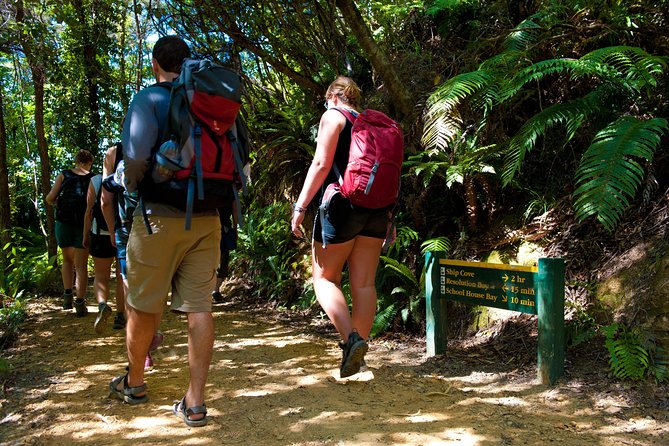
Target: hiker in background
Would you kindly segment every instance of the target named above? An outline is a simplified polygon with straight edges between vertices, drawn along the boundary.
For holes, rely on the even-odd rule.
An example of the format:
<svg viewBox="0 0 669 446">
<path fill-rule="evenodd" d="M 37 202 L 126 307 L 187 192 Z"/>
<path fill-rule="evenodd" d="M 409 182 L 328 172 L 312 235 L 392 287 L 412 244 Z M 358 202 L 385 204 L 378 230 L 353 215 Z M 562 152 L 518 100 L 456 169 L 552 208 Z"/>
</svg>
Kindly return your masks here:
<svg viewBox="0 0 669 446">
<path fill-rule="evenodd" d="M 221 226 L 220 257 L 219 265 L 216 271 L 217 276 L 215 289 L 212 293 L 212 298 L 215 303 L 223 303 L 223 297 L 220 290 L 223 281 L 229 276 L 229 269 L 230 251 L 236 249 L 237 243 L 237 219 L 236 202 L 232 202 L 231 206 L 222 207 L 218 209 Z"/>
<path fill-rule="evenodd" d="M 112 173 L 104 178 L 102 184 L 101 207 L 107 226 L 114 229 L 110 234 L 110 243 L 115 246 L 118 272 L 120 276 L 120 281 L 117 276 L 116 298 L 117 304 L 117 312 L 113 324 L 113 329 L 124 329 L 126 324 L 125 314 L 125 302 L 128 292 L 126 250 L 132 223 L 132 215 L 138 203 L 137 193 L 131 194 L 127 193 L 124 186 L 124 164 L 122 158 L 122 147 L 120 142 L 108 149 L 107 156 L 114 160 Z M 154 364 L 151 353 L 161 345 L 164 339 L 163 333 L 157 330 L 154 334 L 149 350 L 145 358 L 145 370 L 152 368 Z M 155 325 L 159 327 L 163 312 L 156 314 Z"/>
<path fill-rule="evenodd" d="M 389 220 L 388 209 L 373 210 L 356 207 L 339 194 L 337 201 L 332 202 L 323 228 L 319 218 L 315 219 L 312 243 L 312 273 L 314 290 L 318 301 L 340 334 L 343 354 L 340 370 L 340 377 L 346 377 L 359 372 L 368 348 L 367 339 L 370 333 L 376 311 L 376 300 L 375 277 L 381 249 L 385 238 Z M 300 194 L 294 206 L 291 221 L 291 230 L 296 237 L 304 236 L 301 226 L 307 206 L 317 194 L 320 202 L 326 185 L 338 181 L 332 165 L 344 172 L 348 162 L 352 123 L 335 107 L 347 110 L 357 116 L 360 102 L 360 90 L 352 79 L 340 76 L 327 88 L 325 110 L 321 118 L 318 132 L 316 150 Z M 342 271 L 347 262 L 352 299 L 352 314 L 341 289 Z M 323 245 L 323 233 L 327 238 L 327 249 Z"/>
<path fill-rule="evenodd" d="M 113 329 L 121 329 L 125 328 L 125 293 L 123 280 L 122 269 L 118 255 L 115 237 L 117 206 L 117 198 L 105 186 L 105 181 L 113 177 L 117 167 L 122 159 L 122 154 L 121 143 L 119 142 L 112 145 L 106 150 L 103 162 L 102 188 L 100 198 L 100 208 L 109 232 L 110 243 L 114 248 L 115 252 L 116 270 L 115 298 L 116 304 L 116 314 L 114 318 L 113 325 Z M 104 202 L 106 197 L 107 203 Z"/>
<path fill-rule="evenodd" d="M 58 175 L 52 188 L 45 198 L 46 202 L 56 206 L 56 214 L 55 233 L 58 245 L 61 249 L 63 257 L 63 263 L 61 273 L 64 290 L 63 299 L 63 309 L 69 310 L 75 308 L 76 317 L 84 317 L 88 312 L 85 301 L 85 297 L 87 286 L 87 273 L 88 251 L 83 245 L 83 234 L 84 216 L 87 205 L 86 199 L 89 181 L 94 174 L 90 172 L 94 158 L 90 152 L 82 149 L 77 154 L 75 158 L 75 168 L 64 171 Z M 74 272 L 76 268 L 76 300 L 73 301 Z"/>
<path fill-rule="evenodd" d="M 172 82 L 179 77 L 182 63 L 191 55 L 187 43 L 175 36 L 165 36 L 156 41 L 152 53 L 152 68 L 158 84 L 144 89 L 136 94 L 127 112 L 123 130 L 123 146 L 125 169 L 125 187 L 130 194 L 140 190 L 141 202 L 136 211 L 127 247 L 127 276 L 128 280 L 126 342 L 129 364 L 127 373 L 113 379 L 109 385 L 111 392 L 129 404 L 138 404 L 149 400 L 144 379 L 144 360 L 149 349 L 153 335 L 157 329 L 156 314 L 163 312 L 168 291 L 172 288 L 171 311 L 187 314 L 188 336 L 188 354 L 190 381 L 184 397 L 173 405 L 172 412 L 190 426 L 204 426 L 207 422 L 205 399 L 205 387 L 213 351 L 214 333 L 211 296 L 218 262 L 221 230 L 217 211 L 193 212 L 189 230 L 185 230 L 186 212 L 158 200 L 172 198 L 161 195 L 149 196 L 146 182 L 153 182 L 152 173 L 147 170 L 152 160 L 152 149 L 162 138 L 167 124 Z"/>
<path fill-rule="evenodd" d="M 110 293 L 109 284 L 112 264 L 116 255 L 116 249 L 110 241 L 110 233 L 101 209 L 102 175 L 98 174 L 91 178 L 87 195 L 87 206 L 84 223 L 83 234 L 83 246 L 88 249 L 93 259 L 94 267 L 94 275 L 93 292 L 98 304 L 98 315 L 94 323 L 94 331 L 99 334 L 103 332 L 106 327 L 107 320 L 112 312 L 111 308 L 108 304 Z M 117 267 L 116 274 L 117 283 L 121 280 Z"/>
</svg>

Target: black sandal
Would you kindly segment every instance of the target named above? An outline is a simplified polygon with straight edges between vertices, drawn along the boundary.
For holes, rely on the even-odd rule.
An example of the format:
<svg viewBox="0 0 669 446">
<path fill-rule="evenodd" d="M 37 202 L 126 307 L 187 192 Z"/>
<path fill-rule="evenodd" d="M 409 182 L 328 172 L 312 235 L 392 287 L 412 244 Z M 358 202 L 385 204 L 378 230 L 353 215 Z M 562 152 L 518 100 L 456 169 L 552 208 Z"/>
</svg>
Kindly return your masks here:
<svg viewBox="0 0 669 446">
<path fill-rule="evenodd" d="M 206 405 L 204 404 L 200 406 L 195 406 L 188 408 L 186 407 L 185 396 L 182 400 L 174 403 L 173 410 L 174 415 L 182 419 L 188 426 L 193 427 L 199 427 L 204 426 L 208 423 Z M 191 416 L 198 414 L 205 414 L 201 419 L 193 420 L 190 419 Z"/>
<path fill-rule="evenodd" d="M 135 396 L 139 393 L 146 392 L 146 385 L 144 384 L 134 387 L 128 387 L 128 372 L 124 375 L 121 375 L 113 379 L 109 384 L 110 392 L 122 400 L 131 405 L 143 403 L 148 401 L 148 396 L 146 393 L 141 396 Z M 123 389 L 119 391 L 118 386 L 122 381 L 123 385 Z"/>
</svg>

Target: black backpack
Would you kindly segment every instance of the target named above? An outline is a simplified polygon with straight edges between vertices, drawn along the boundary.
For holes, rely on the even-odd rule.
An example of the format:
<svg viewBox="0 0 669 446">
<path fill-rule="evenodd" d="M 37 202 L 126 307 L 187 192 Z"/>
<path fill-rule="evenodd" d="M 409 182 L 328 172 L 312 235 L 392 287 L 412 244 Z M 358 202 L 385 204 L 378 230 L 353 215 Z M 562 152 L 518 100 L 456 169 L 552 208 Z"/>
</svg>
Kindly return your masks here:
<svg viewBox="0 0 669 446">
<path fill-rule="evenodd" d="M 84 218 L 87 206 L 87 192 L 90 179 L 95 174 L 78 175 L 71 170 L 62 171 L 64 178 L 62 182 L 56 205 L 56 220 L 60 222 L 79 226 L 83 226 Z"/>
</svg>

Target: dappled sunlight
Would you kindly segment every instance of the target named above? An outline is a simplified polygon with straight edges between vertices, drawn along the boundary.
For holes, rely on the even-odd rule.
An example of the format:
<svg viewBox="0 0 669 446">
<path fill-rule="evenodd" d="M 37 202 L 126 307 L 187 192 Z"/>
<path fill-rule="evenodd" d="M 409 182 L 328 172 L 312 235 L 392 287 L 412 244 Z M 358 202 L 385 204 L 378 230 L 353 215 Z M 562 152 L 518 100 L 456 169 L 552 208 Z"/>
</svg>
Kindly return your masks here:
<svg viewBox="0 0 669 446">
<path fill-rule="evenodd" d="M 311 425 L 325 425 L 337 422 L 343 420 L 348 420 L 355 417 L 359 417 L 363 415 L 361 412 L 342 412 L 340 413 L 332 411 L 325 412 L 321 412 L 310 418 L 305 420 L 301 420 L 294 424 L 289 428 L 291 432 L 301 432 L 308 428 Z"/>
<path fill-rule="evenodd" d="M 295 345 L 304 344 L 308 343 L 307 339 L 294 337 L 294 338 L 271 339 L 265 338 L 255 338 L 239 339 L 234 342 L 230 342 L 226 343 L 226 346 L 232 349 L 242 349 L 253 346 L 267 346 L 279 348 Z"/>
<path fill-rule="evenodd" d="M 476 402 L 479 403 L 491 404 L 491 405 L 511 407 L 528 407 L 528 403 L 522 399 L 517 397 L 506 397 L 492 398 L 488 397 L 486 398 L 475 398 Z M 466 404 L 464 400 L 459 404 Z"/>
<path fill-rule="evenodd" d="M 657 420 L 649 417 L 643 418 L 631 418 L 626 420 L 622 420 L 618 417 L 609 419 L 609 424 L 601 426 L 595 431 L 603 435 L 611 435 L 652 431 L 659 430 L 660 427 Z M 620 444 L 624 444 L 624 441 L 621 436 L 621 440 Z"/>
<path fill-rule="evenodd" d="M 295 329 L 254 319 L 235 325 L 230 320 L 243 318 L 238 314 L 224 314 L 217 318 L 217 334 L 205 396 L 210 424 L 202 428 L 191 428 L 172 414 L 172 401 L 182 398 L 188 386 L 187 336 L 183 319 L 166 313 L 161 328 L 166 336 L 165 343 L 153 354 L 155 367 L 145 373 L 150 402 L 133 407 L 108 394 L 108 381 L 124 372 L 127 360 L 121 334 L 101 338 L 92 331 L 91 320 L 74 320 L 71 333 L 54 329 L 54 340 L 35 335 L 25 353 L 36 360 L 22 363 L 22 390 L 13 392 L 14 402 L 1 402 L 0 429 L 11 432 L 13 444 L 69 445 L 74 444 L 176 444 L 198 446 L 226 444 L 285 446 L 472 445 L 514 444 L 519 437 L 527 444 L 562 443 L 566 445 L 660 444 L 667 425 L 660 419 L 629 418 L 630 408 L 617 394 L 604 394 L 597 402 L 579 398 L 584 391 L 575 383 L 550 388 L 535 383 L 532 375 L 509 372 L 488 373 L 474 366 L 455 374 L 446 369 L 425 373 L 419 365 L 421 349 L 385 348 L 383 342 L 373 343 L 365 359 L 367 367 L 349 378 L 339 377 L 341 351 L 331 339 L 296 333 Z M 54 312 L 54 320 L 61 318 L 69 323 L 73 317 Z"/>
<path fill-rule="evenodd" d="M 387 418 L 386 422 L 390 424 L 417 423 L 427 423 L 440 421 L 444 421 L 450 419 L 451 417 L 441 413 L 422 413 L 419 409 L 419 411 L 413 414 L 408 415 L 404 416 L 394 416 Z"/>
<path fill-rule="evenodd" d="M 475 446 L 485 444 L 486 437 L 474 434 L 470 429 L 461 428 L 457 429 L 448 429 L 437 433 L 429 434 L 421 432 L 407 432 L 395 433 L 390 436 L 392 443 L 396 445 L 410 445 L 433 446 L 444 446 L 448 445 L 469 446 Z"/>
</svg>

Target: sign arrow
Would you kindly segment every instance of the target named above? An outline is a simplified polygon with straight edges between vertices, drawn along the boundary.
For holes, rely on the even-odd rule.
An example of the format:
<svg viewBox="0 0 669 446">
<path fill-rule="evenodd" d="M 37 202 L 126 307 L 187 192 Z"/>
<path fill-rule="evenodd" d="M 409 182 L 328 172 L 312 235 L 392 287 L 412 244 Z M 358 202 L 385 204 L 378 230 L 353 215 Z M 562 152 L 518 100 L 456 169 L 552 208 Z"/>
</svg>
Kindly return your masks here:
<svg viewBox="0 0 669 446">
<path fill-rule="evenodd" d="M 503 278 L 505 282 L 508 281 L 509 278 L 507 274 L 505 274 L 501 277 Z"/>
</svg>

